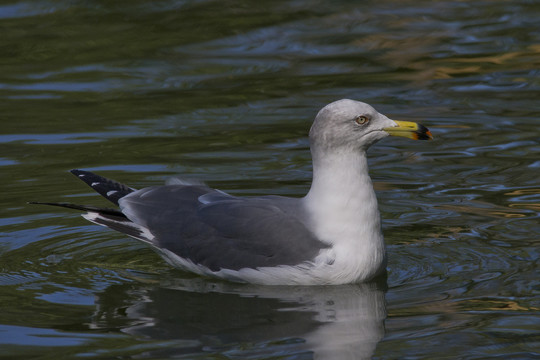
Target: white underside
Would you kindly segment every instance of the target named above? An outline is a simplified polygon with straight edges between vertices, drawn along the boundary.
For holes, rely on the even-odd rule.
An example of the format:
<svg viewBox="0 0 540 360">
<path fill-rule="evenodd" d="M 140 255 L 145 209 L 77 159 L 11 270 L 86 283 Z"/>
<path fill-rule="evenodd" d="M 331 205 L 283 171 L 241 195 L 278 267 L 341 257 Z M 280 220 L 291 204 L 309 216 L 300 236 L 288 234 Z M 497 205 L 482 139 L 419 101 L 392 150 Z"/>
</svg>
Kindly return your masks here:
<svg viewBox="0 0 540 360">
<path fill-rule="evenodd" d="M 237 270 L 225 269 L 213 271 L 202 265 L 193 263 L 191 260 L 183 258 L 168 250 L 151 246 L 164 260 L 172 266 L 182 270 L 195 273 L 204 276 L 218 278 L 230 281 L 267 285 L 334 285 L 364 282 L 374 278 L 385 270 L 386 260 L 383 252 L 374 252 L 383 255 L 377 258 L 371 258 L 371 264 L 366 267 L 349 257 L 345 258 L 341 261 L 336 256 L 336 249 L 324 249 L 313 262 L 305 262 L 294 266 L 284 265 L 272 267 L 246 268 Z M 152 246 L 150 239 L 153 237 L 148 229 L 135 225 L 134 227 L 143 231 L 143 236 L 150 235 L 149 238 L 134 237 Z M 95 221 L 99 215 L 92 213 L 83 215 L 86 219 L 101 226 L 106 226 Z"/>
<path fill-rule="evenodd" d="M 307 262 L 294 266 L 285 265 L 273 267 L 245 268 L 237 270 L 224 269 L 217 271 L 213 271 L 199 264 L 195 264 L 190 260 L 182 258 L 175 254 L 165 249 L 155 249 L 171 266 L 187 271 L 206 276 L 218 278 L 230 281 L 266 285 L 337 285 L 364 282 L 374 278 L 385 270 L 386 264 L 386 259 L 381 257 L 378 267 L 370 267 L 370 269 L 359 267 L 353 268 L 342 266 L 336 262 L 329 264 L 322 259 L 335 256 L 334 250 L 323 250 L 314 262 Z"/>
<path fill-rule="evenodd" d="M 229 281 L 268 285 L 333 285 L 364 282 L 373 278 L 385 270 L 386 262 L 384 253 L 376 252 L 384 256 L 378 257 L 370 257 L 371 264 L 361 264 L 355 256 L 340 256 L 340 253 L 349 254 L 337 245 L 330 249 L 323 250 L 312 262 L 305 262 L 295 266 L 284 265 L 273 267 L 245 268 L 237 270 L 225 269 L 213 271 L 202 265 L 193 263 L 191 260 L 183 258 L 166 249 L 154 247 L 151 242 L 154 237 L 148 229 L 133 223 L 121 222 L 125 227 L 127 223 L 140 232 L 140 236 L 133 237 L 148 244 L 166 261 L 172 266 L 183 270 L 205 276 L 223 279 Z M 90 212 L 81 216 L 99 226 L 106 226 L 98 222 L 100 215 L 96 213 Z"/>
<path fill-rule="evenodd" d="M 156 247 L 151 243 L 155 236 L 146 228 L 135 223 L 117 222 L 125 226 L 131 226 L 141 234 L 135 238 L 148 244 L 166 261 L 172 266 L 183 270 L 205 276 L 223 279 L 229 281 L 268 285 L 332 285 L 363 282 L 371 279 L 383 271 L 386 267 L 384 256 L 380 258 L 370 258 L 374 261 L 371 265 L 361 264 L 352 257 L 348 256 L 340 256 L 340 253 L 347 254 L 347 249 L 341 249 L 339 245 L 329 249 L 323 250 L 312 262 L 305 262 L 295 266 L 284 265 L 273 267 L 245 268 L 237 270 L 225 269 L 213 271 L 202 265 L 193 263 L 191 260 L 183 258 L 166 249 Z M 99 213 L 90 212 L 81 216 L 98 225 L 107 227 L 99 221 L 100 217 Z M 115 222 L 110 219 L 100 218 L 109 222 Z"/>
</svg>

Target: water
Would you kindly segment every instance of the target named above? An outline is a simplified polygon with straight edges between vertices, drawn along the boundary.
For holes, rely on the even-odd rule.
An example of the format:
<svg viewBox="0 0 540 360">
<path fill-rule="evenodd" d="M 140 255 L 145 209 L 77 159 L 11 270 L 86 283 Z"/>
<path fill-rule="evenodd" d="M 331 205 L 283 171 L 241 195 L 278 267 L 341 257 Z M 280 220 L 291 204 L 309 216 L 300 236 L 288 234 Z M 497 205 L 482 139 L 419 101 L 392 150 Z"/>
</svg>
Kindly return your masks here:
<svg viewBox="0 0 540 360">
<path fill-rule="evenodd" d="M 2 65 L 0 80 L 1 117 L 0 152 L 2 203 L 0 210 L 0 357 L 10 358 L 361 359 L 433 359 L 525 359 L 540 358 L 538 257 L 540 194 L 540 105 L 537 98 L 540 90 L 540 4 L 533 1 L 381 1 L 353 2 L 218 1 L 102 2 L 43 1 L 3 2 L 0 6 Z M 172 269 L 144 245 L 88 223 L 71 211 L 25 205 L 30 200 L 106 204 L 67 171 L 72 168 L 88 169 L 138 187 L 161 184 L 167 177 L 180 174 L 239 195 L 266 194 L 302 196 L 310 185 L 311 167 L 306 135 L 312 119 L 322 105 L 342 97 L 366 101 L 393 118 L 418 121 L 431 128 L 434 142 L 385 139 L 370 150 L 371 173 L 377 190 L 389 254 L 388 278 L 377 283 L 350 286 L 273 288 L 230 284 L 197 277 Z"/>
</svg>

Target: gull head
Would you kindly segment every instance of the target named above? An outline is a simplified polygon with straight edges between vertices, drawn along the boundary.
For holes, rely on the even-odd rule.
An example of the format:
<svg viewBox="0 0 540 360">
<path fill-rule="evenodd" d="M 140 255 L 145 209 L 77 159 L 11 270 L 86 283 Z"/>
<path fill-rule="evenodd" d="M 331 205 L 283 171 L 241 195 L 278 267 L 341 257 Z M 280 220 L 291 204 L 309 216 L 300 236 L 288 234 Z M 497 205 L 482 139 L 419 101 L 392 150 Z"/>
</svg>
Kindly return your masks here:
<svg viewBox="0 0 540 360">
<path fill-rule="evenodd" d="M 430 131 L 422 125 L 412 122 L 392 120 L 376 111 L 371 105 L 361 102 L 347 99 L 343 99 L 331 103 L 322 108 L 317 115 L 310 130 L 309 136 L 311 145 L 320 149 L 334 149 L 365 150 L 379 140 L 389 135 L 406 137 L 411 139 L 420 140 L 432 139 Z"/>
</svg>

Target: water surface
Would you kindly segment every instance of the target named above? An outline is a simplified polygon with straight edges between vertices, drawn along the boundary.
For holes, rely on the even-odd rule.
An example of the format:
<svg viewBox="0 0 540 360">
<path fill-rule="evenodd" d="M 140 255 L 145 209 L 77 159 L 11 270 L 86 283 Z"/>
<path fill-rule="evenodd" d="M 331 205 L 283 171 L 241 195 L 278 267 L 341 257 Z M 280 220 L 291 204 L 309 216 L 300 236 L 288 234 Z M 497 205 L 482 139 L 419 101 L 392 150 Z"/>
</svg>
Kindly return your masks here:
<svg viewBox="0 0 540 360">
<path fill-rule="evenodd" d="M 540 358 L 538 260 L 540 193 L 540 105 L 538 101 L 540 86 L 540 5 L 531 1 L 378 1 L 356 2 L 261 1 L 159 1 L 99 2 L 38 0 L 0 4 L 2 71 L 0 75 L 1 129 L 0 136 L 0 184 L 3 188 L 0 215 L 0 357 L 11 358 L 356 359 L 508 358 Z M 311 168 L 307 131 L 319 108 L 342 97 L 366 101 L 391 118 L 421 122 L 432 130 L 434 142 L 386 139 L 369 150 L 371 172 L 378 195 L 389 256 L 388 277 L 376 283 L 330 287 L 262 287 L 231 284 L 205 279 L 172 269 L 143 244 L 85 222 L 74 211 L 25 205 L 31 200 L 105 204 L 103 200 L 66 171 L 81 167 L 138 187 L 161 184 L 167 177 L 181 175 L 239 195 L 268 194 L 303 196 L 311 183 Z"/>
</svg>

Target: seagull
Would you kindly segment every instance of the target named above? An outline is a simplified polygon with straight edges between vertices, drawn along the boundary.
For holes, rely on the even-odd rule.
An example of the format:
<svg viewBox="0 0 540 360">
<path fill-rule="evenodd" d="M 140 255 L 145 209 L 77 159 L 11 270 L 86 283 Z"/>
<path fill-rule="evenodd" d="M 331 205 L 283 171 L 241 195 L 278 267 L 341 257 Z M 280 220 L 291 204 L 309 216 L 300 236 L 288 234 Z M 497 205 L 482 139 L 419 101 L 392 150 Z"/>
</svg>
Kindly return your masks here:
<svg viewBox="0 0 540 360">
<path fill-rule="evenodd" d="M 59 202 L 31 202 L 35 204 L 53 205 L 85 211 L 84 218 L 94 223 L 128 235 L 149 245 L 174 267 L 204 276 L 239 282 L 267 285 L 331 285 L 366 282 L 386 272 L 387 259 L 376 196 L 368 172 L 367 149 L 376 142 L 390 135 L 399 136 L 417 140 L 428 140 L 433 138 L 428 128 L 413 122 L 392 120 L 365 103 L 344 98 L 328 104 L 318 112 L 309 132 L 309 137 L 313 166 L 313 180 L 308 192 L 302 199 L 279 196 L 234 196 L 201 183 L 196 183 L 175 179 L 163 185 L 137 189 L 83 170 L 70 171 L 118 208 L 108 208 Z"/>
</svg>

